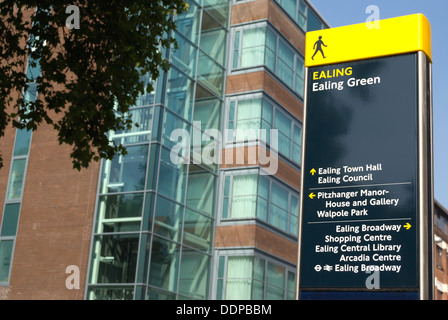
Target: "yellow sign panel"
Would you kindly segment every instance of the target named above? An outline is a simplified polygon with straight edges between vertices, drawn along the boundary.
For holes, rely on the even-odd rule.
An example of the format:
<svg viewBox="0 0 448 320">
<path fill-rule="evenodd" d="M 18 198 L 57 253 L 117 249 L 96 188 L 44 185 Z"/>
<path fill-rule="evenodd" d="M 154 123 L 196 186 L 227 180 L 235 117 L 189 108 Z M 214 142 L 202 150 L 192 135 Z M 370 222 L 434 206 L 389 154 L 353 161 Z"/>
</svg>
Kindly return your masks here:
<svg viewBox="0 0 448 320">
<path fill-rule="evenodd" d="M 308 67 L 352 61 L 422 51 L 427 55 L 429 60 L 432 61 L 431 35 L 431 27 L 429 22 L 425 16 L 421 14 L 412 15 L 388 19 L 378 21 L 376 25 L 369 22 L 365 23 L 321 30 L 314 31 L 306 33 L 306 49 L 305 66 Z"/>
</svg>

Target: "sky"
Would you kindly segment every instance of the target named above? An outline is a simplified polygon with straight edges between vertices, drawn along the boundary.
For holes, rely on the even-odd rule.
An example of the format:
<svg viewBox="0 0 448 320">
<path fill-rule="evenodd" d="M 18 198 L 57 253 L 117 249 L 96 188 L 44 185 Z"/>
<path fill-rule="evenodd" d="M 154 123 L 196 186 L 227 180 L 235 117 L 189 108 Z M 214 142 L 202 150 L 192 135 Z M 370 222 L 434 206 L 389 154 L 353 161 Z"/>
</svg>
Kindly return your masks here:
<svg viewBox="0 0 448 320">
<path fill-rule="evenodd" d="M 432 33 L 433 65 L 433 105 L 434 161 L 434 194 L 437 201 L 448 209 L 448 34 L 448 1 L 444 0 L 309 0 L 331 27 L 337 27 L 365 22 L 372 13 L 365 13 L 368 5 L 375 5 L 379 8 L 380 20 L 418 13 L 424 14 L 431 24 Z"/>
</svg>

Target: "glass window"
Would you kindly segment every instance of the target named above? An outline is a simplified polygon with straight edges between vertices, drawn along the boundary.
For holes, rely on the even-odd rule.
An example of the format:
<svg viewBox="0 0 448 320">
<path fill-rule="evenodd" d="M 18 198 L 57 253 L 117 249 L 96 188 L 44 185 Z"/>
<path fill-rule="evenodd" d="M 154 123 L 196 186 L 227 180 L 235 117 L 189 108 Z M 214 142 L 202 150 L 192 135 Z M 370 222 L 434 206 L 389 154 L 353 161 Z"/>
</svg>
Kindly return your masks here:
<svg viewBox="0 0 448 320">
<path fill-rule="evenodd" d="M 150 254 L 151 244 L 151 233 L 142 233 L 140 237 L 139 254 L 137 269 L 137 275 L 135 281 L 137 283 L 147 283 L 148 279 L 148 270 Z M 141 296 L 143 289 L 138 291 Z M 141 300 L 142 297 L 135 298 Z"/>
<path fill-rule="evenodd" d="M 323 26 L 322 22 L 312 10 L 309 10 L 308 13 L 308 21 L 307 32 L 318 30 L 321 30 Z"/>
<path fill-rule="evenodd" d="M 308 7 L 303 0 L 300 0 L 299 3 L 299 10 L 298 19 L 297 21 L 300 27 L 306 32 L 307 30 L 307 19 Z"/>
<path fill-rule="evenodd" d="M 193 103 L 194 87 L 194 83 L 191 78 L 190 78 L 180 71 L 175 67 L 171 67 L 169 72 L 167 94 L 167 102 L 166 104 L 168 108 L 187 120 L 187 121 L 191 121 Z"/>
<path fill-rule="evenodd" d="M 267 261 L 257 256 L 245 255 L 243 256 L 220 256 L 220 263 L 219 270 L 222 274 L 219 275 L 217 281 L 217 299 L 224 297 L 227 300 L 282 300 L 286 298 L 290 299 L 294 299 L 295 285 L 295 273 L 272 261 Z M 223 266 L 227 260 L 227 272 L 224 274 L 225 267 Z"/>
<path fill-rule="evenodd" d="M 115 232 L 138 231 L 140 230 L 141 219 L 143 203 L 143 194 L 120 194 L 114 195 L 100 196 L 99 201 L 97 215 L 97 233 L 108 232 Z"/>
<path fill-rule="evenodd" d="M 253 99 L 243 100 L 238 101 L 237 113 L 236 124 L 236 129 L 235 135 L 236 141 L 242 141 L 246 140 L 250 141 L 258 138 L 258 135 L 261 124 L 261 116 L 262 102 L 261 97 L 257 99 Z"/>
<path fill-rule="evenodd" d="M 259 176 L 258 187 L 257 211 L 257 217 L 266 222 L 267 222 L 268 212 L 268 205 L 270 190 L 269 191 L 270 185 L 270 183 L 268 179 L 262 176 Z"/>
<path fill-rule="evenodd" d="M 224 186 L 222 210 L 222 219 L 252 219 L 257 218 L 286 233 L 297 236 L 298 232 L 299 197 L 297 193 L 268 177 L 256 174 L 242 174 L 227 172 L 224 179 Z"/>
<path fill-rule="evenodd" d="M 266 33 L 266 27 L 262 27 L 258 28 L 254 28 L 245 30 L 243 32 L 240 67 L 245 68 L 264 64 L 264 53 Z"/>
<path fill-rule="evenodd" d="M 266 35 L 266 48 L 265 65 L 273 72 L 275 72 L 276 68 L 277 43 L 277 37 L 273 31 L 271 31 L 268 27 Z"/>
<path fill-rule="evenodd" d="M 18 203 L 14 204 L 9 204 L 5 205 L 5 208 L 3 218 L 1 231 L 0 236 L 4 237 L 11 236 L 16 236 L 19 216 L 20 209 L 20 205 L 21 204 Z"/>
<path fill-rule="evenodd" d="M 266 261 L 254 255 L 253 260 L 254 267 L 253 270 L 252 295 L 252 300 L 260 300 L 264 299 L 265 283 L 265 277 Z"/>
<path fill-rule="evenodd" d="M 178 47 L 177 49 L 173 48 L 173 52 L 171 57 L 173 65 L 174 65 L 181 70 L 191 77 L 194 77 L 196 72 L 197 48 L 188 41 L 182 35 L 175 31 L 175 38 L 177 42 Z"/>
<path fill-rule="evenodd" d="M 295 91 L 301 96 L 303 96 L 304 90 L 304 63 L 302 59 L 298 57 L 296 59 L 295 86 Z"/>
<path fill-rule="evenodd" d="M 135 283 L 135 278 L 137 261 L 139 237 L 138 234 L 126 234 L 118 235 L 106 235 L 96 236 L 92 254 L 91 281 L 92 284 L 103 283 Z"/>
<path fill-rule="evenodd" d="M 153 91 L 147 91 L 148 84 L 152 84 L 154 87 L 155 83 L 151 80 L 150 74 L 146 74 L 142 76 L 141 75 L 140 81 L 143 81 L 144 88 L 144 92 L 138 96 L 138 97 L 136 101 L 135 107 L 148 106 L 153 104 L 154 102 L 154 98 L 155 92 Z"/>
<path fill-rule="evenodd" d="M 143 142 L 147 142 L 151 140 L 151 133 L 153 121 L 153 107 L 147 107 L 145 108 L 134 108 L 129 111 L 128 114 L 131 119 L 133 123 L 137 123 L 138 125 L 133 125 L 131 129 L 127 130 L 123 130 L 117 131 L 109 136 L 110 138 L 118 141 L 123 145 Z"/>
<path fill-rule="evenodd" d="M 291 195 L 291 202 L 290 215 L 289 232 L 297 237 L 298 233 L 298 225 L 299 205 L 299 201 L 298 197 Z"/>
<path fill-rule="evenodd" d="M 27 76 L 28 80 L 35 81 L 41 74 L 41 67 L 40 62 L 30 57 L 28 59 L 27 72 Z"/>
<path fill-rule="evenodd" d="M 227 300 L 250 300 L 251 298 L 252 285 L 253 261 L 253 257 L 247 256 L 233 256 L 235 257 L 228 257 L 227 272 L 226 293 L 225 298 Z"/>
<path fill-rule="evenodd" d="M 242 27 L 236 29 L 234 34 L 233 57 L 233 69 L 264 66 L 281 79 L 284 83 L 301 97 L 303 97 L 303 85 L 304 71 L 303 60 L 300 53 L 291 46 L 277 33 L 270 27 L 264 26 L 246 29 Z"/>
<path fill-rule="evenodd" d="M 216 300 L 222 300 L 223 298 L 224 278 L 225 258 L 224 256 L 220 256 L 219 259 L 219 263 L 218 274 L 217 283 Z"/>
<path fill-rule="evenodd" d="M 285 268 L 275 264 L 268 262 L 267 275 L 267 281 L 266 300 L 284 300 L 285 282 Z"/>
<path fill-rule="evenodd" d="M 175 292 L 177 291 L 177 284 L 179 265 L 180 246 L 167 240 L 156 237 L 154 237 L 152 242 L 151 261 L 149 275 L 149 285 Z"/>
<path fill-rule="evenodd" d="M 183 239 L 184 244 L 194 248 L 208 252 L 211 250 L 212 245 L 213 223 L 211 219 L 201 214 L 187 208 L 185 212 L 184 230 Z"/>
<path fill-rule="evenodd" d="M 278 139 L 279 137 L 278 146 L 279 152 L 288 158 L 292 157 L 291 156 L 291 127 L 292 121 L 283 113 L 277 109 L 276 110 L 274 121 L 274 128 L 278 129 Z"/>
<path fill-rule="evenodd" d="M 257 175 L 251 174 L 253 175 L 238 175 L 233 177 L 233 185 L 232 192 L 231 209 L 230 218 L 253 218 L 256 216 L 257 194 Z"/>
<path fill-rule="evenodd" d="M 240 44 L 241 31 L 236 31 L 235 34 L 234 39 L 233 58 L 233 69 L 237 69 L 239 64 L 239 60 Z"/>
<path fill-rule="evenodd" d="M 284 10 L 293 18 L 295 18 L 297 10 L 297 0 L 279 0 L 280 3 Z"/>
<path fill-rule="evenodd" d="M 150 156 L 148 172 L 147 177 L 147 189 L 151 190 L 151 189 L 155 190 L 156 189 L 157 181 L 158 168 L 159 154 L 160 146 L 157 144 L 152 144 L 150 148 Z"/>
<path fill-rule="evenodd" d="M 161 141 L 161 137 L 162 125 L 164 119 L 163 114 L 164 116 L 164 108 L 160 106 L 155 106 L 154 109 L 153 122 L 152 135 L 151 140 L 156 141 Z"/>
<path fill-rule="evenodd" d="M 266 136 L 265 141 L 269 146 L 270 144 L 270 136 L 272 127 L 273 119 L 273 112 L 274 106 L 270 103 L 267 100 L 263 99 L 262 116 L 261 128 L 265 130 L 266 130 Z"/>
<path fill-rule="evenodd" d="M 143 215 L 142 228 L 143 231 L 151 231 L 152 229 L 153 216 L 155 203 L 155 196 L 153 192 L 148 192 L 150 193 L 146 193 Z"/>
<path fill-rule="evenodd" d="M 200 48 L 217 62 L 223 66 L 225 60 L 226 44 L 226 30 L 206 11 L 203 11 L 202 22 Z"/>
<path fill-rule="evenodd" d="M 0 283 L 7 283 L 9 279 L 9 274 L 11 263 L 14 240 L 3 240 L 1 241 L 0 242 Z"/>
<path fill-rule="evenodd" d="M 159 235 L 177 242 L 180 242 L 180 238 L 182 230 L 183 211 L 183 207 L 175 203 L 160 196 L 157 197 L 155 216 L 154 219 L 154 232 Z"/>
<path fill-rule="evenodd" d="M 286 232 L 288 224 L 288 213 L 289 209 L 288 194 L 287 190 L 286 190 L 274 183 L 272 183 L 271 194 L 271 200 L 269 222 L 270 224 Z"/>
<path fill-rule="evenodd" d="M 229 214 L 229 204 L 230 192 L 231 176 L 227 176 L 225 177 L 224 188 L 224 193 L 222 218 L 224 219 L 228 218 Z"/>
<path fill-rule="evenodd" d="M 220 125 L 221 105 L 222 105 L 221 101 L 216 98 L 206 99 L 196 99 L 195 103 L 193 121 L 200 122 L 201 130 L 212 129 L 218 129 L 219 131 Z"/>
<path fill-rule="evenodd" d="M 163 195 L 169 198 L 184 204 L 186 178 L 187 170 L 188 165 L 182 164 L 177 165 L 172 162 L 170 158 L 170 149 L 162 148 L 159 173 L 159 180 L 164 182 L 158 184 L 158 192 Z"/>
<path fill-rule="evenodd" d="M 281 80 L 283 80 L 289 87 L 293 88 L 294 74 L 294 53 L 283 41 L 279 41 L 279 50 L 278 59 L 277 74 Z"/>
<path fill-rule="evenodd" d="M 294 300 L 296 299 L 295 295 L 296 287 L 296 274 L 288 271 L 287 276 L 288 274 L 287 287 L 287 300 Z"/>
<path fill-rule="evenodd" d="M 323 22 L 320 19 L 309 7 L 304 0 L 297 0 L 299 1 L 291 0 L 276 0 L 280 5 L 287 13 L 290 17 L 298 23 L 301 29 L 305 32 L 307 32 L 322 29 L 324 26 Z"/>
<path fill-rule="evenodd" d="M 204 11 L 208 12 L 211 16 L 223 26 L 226 27 L 228 23 L 229 7 L 229 2 L 226 0 L 205 0 L 203 1 Z"/>
<path fill-rule="evenodd" d="M 188 5 L 188 9 L 179 15 L 174 15 L 175 22 L 177 27 L 177 30 L 193 43 L 197 45 L 199 37 L 198 38 L 199 33 L 200 21 L 200 15 L 201 11 L 199 9 L 197 4 L 192 0 L 187 0 L 186 2 Z"/>
<path fill-rule="evenodd" d="M 126 146 L 127 151 L 127 155 L 123 156 L 116 156 L 113 160 L 109 160 L 104 163 L 102 185 L 101 189 L 103 193 L 134 191 L 143 190 L 145 185 L 146 170 L 147 164 L 148 151 L 149 145 L 138 145 L 136 146 Z"/>
<path fill-rule="evenodd" d="M 167 77 L 167 72 L 163 71 L 164 70 L 159 70 L 159 77 L 157 81 L 155 99 L 155 103 L 158 104 L 165 104 L 166 100 L 166 91 L 167 85 L 166 81 Z"/>
<path fill-rule="evenodd" d="M 293 151 L 292 160 L 296 163 L 300 165 L 301 165 L 301 155 L 302 135 L 302 127 L 300 126 L 294 125 L 293 128 Z"/>
<path fill-rule="evenodd" d="M 7 200 L 17 199 L 21 198 L 24 179 L 26 160 L 27 159 L 17 159 L 13 161 L 13 163 L 10 177 Z"/>
<path fill-rule="evenodd" d="M 224 84 L 224 68 L 222 67 L 212 59 L 201 51 L 199 54 L 198 67 L 198 82 L 215 94 L 220 97 L 222 95 Z"/>
<path fill-rule="evenodd" d="M 190 165 L 190 173 L 188 179 L 187 201 L 186 204 L 192 208 L 199 211 L 207 214 L 211 216 L 213 214 L 215 191 L 215 176 L 211 174 L 197 166 Z"/>
<path fill-rule="evenodd" d="M 36 101 L 38 96 L 37 85 L 37 83 L 28 83 L 27 85 L 28 87 L 24 93 L 25 108 L 28 108 L 28 103 L 32 103 Z"/>
<path fill-rule="evenodd" d="M 179 287 L 179 294 L 185 295 L 197 299 L 206 299 L 208 295 L 208 286 L 210 257 L 209 256 L 193 250 L 183 247 L 182 252 L 180 276 Z"/>
<path fill-rule="evenodd" d="M 190 125 L 184 120 L 168 110 L 165 114 L 165 118 L 163 128 L 163 137 L 162 142 L 165 147 L 171 148 L 178 144 L 179 142 L 183 142 L 187 143 L 189 142 L 187 138 L 182 136 L 182 141 L 171 141 L 171 135 L 174 130 L 185 130 L 189 135 L 190 131 Z M 189 150 L 181 150 L 184 151 L 189 152 Z M 183 155 L 186 156 L 186 154 Z"/>
<path fill-rule="evenodd" d="M 225 141 L 228 143 L 235 141 L 241 142 L 246 141 L 260 140 L 270 144 L 270 129 L 272 129 L 273 115 L 274 106 L 264 98 L 249 98 L 245 97 L 237 100 L 230 101 L 229 106 L 229 117 L 227 123 L 227 127 L 229 131 Z M 264 134 L 260 135 L 260 129 L 266 130 Z"/>
<path fill-rule="evenodd" d="M 25 129 L 19 130 L 21 129 L 17 129 L 16 132 L 16 137 L 14 149 L 14 156 L 21 156 L 28 155 L 31 140 L 32 132 Z"/>
</svg>

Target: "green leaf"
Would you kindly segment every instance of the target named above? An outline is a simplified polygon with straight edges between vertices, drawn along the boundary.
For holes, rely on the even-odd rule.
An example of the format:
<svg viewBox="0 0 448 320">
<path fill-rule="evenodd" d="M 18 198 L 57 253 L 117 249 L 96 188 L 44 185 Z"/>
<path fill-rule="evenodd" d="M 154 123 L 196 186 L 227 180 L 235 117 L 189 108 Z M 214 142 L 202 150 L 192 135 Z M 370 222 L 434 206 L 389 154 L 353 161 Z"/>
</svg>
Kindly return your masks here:
<svg viewBox="0 0 448 320">
<path fill-rule="evenodd" d="M 112 144 L 107 137 L 108 132 L 134 125 L 131 120 L 122 119 L 115 109 L 117 103 L 119 112 L 124 115 L 145 90 L 152 90 L 151 84 L 145 85 L 141 72 L 148 73 L 151 79 L 157 79 L 160 69 L 167 71 L 171 65 L 160 54 L 176 41 L 171 36 L 176 27 L 171 14 L 179 14 L 189 9 L 184 0 L 138 0 L 134 1 L 102 0 L 55 1 L 41 0 L 21 0 L 17 1 L 0 1 L 0 36 L 2 40 L 0 47 L 0 136 L 4 134 L 5 129 L 11 122 L 14 127 L 23 127 L 25 121 L 27 129 L 35 130 L 44 122 L 52 125 L 58 133 L 58 142 L 72 146 L 73 167 L 79 170 L 88 167 L 91 162 L 125 154 L 126 148 Z M 16 92 L 22 92 L 30 80 L 38 84 L 39 94 L 36 100 L 23 103 L 22 99 L 12 99 Z M 66 7 L 75 4 L 80 8 L 80 28 L 69 30 L 64 26 L 68 16 L 65 12 Z M 34 75 L 27 80 L 25 66 L 30 57 L 29 66 L 35 71 L 40 64 L 41 76 Z M 10 121 L 18 117 L 23 121 Z"/>
</svg>

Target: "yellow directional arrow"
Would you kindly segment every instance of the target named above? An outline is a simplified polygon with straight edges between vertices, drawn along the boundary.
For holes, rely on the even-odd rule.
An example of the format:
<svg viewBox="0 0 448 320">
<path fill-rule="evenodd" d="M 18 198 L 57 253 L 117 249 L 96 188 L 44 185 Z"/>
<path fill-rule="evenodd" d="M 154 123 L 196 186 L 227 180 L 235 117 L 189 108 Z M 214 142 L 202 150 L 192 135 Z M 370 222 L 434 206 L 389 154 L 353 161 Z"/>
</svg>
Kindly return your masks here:
<svg viewBox="0 0 448 320">
<path fill-rule="evenodd" d="M 317 196 L 313 193 L 312 193 L 308 196 L 312 199 L 315 199 L 313 198 Z"/>
<path fill-rule="evenodd" d="M 314 176 L 316 172 L 316 170 L 314 168 L 309 172 Z"/>
<path fill-rule="evenodd" d="M 405 227 L 407 231 L 408 230 L 412 227 L 411 224 L 407 223 L 404 225 L 404 229 Z"/>
</svg>

